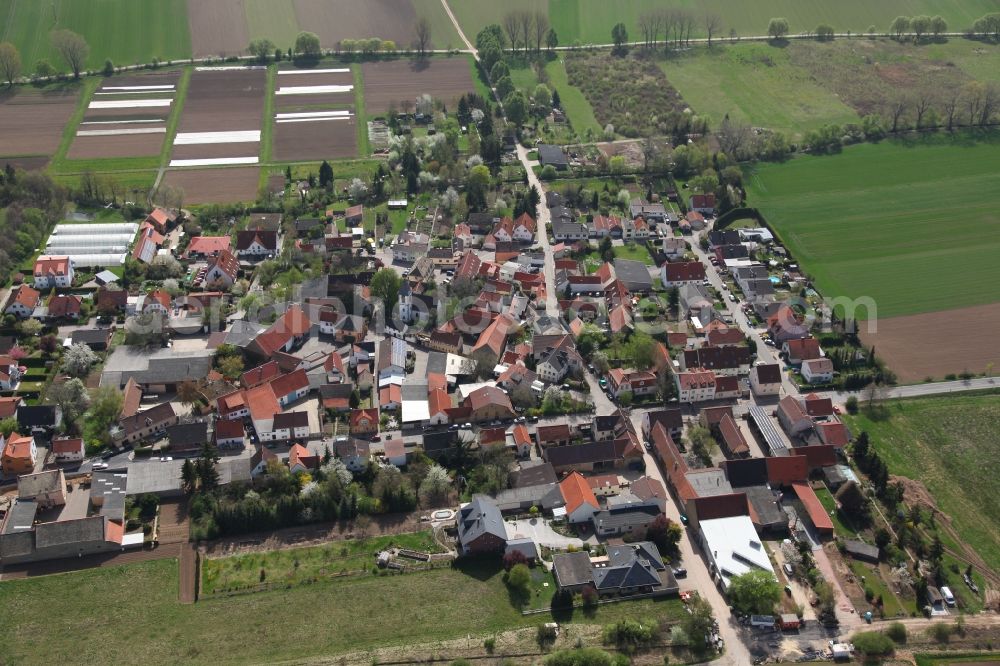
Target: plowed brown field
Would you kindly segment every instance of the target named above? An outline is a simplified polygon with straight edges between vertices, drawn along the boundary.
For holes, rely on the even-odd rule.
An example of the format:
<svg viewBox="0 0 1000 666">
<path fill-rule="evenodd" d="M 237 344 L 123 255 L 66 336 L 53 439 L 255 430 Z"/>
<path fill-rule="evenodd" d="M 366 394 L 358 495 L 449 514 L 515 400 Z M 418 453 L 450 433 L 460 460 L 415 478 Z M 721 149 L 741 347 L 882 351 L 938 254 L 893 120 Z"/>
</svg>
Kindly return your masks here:
<svg viewBox="0 0 1000 666">
<path fill-rule="evenodd" d="M 463 94 L 474 91 L 470 65 L 465 56 L 446 58 L 432 58 L 424 60 L 403 60 L 365 63 L 363 67 L 365 104 L 369 113 L 384 113 L 392 103 L 398 106 L 404 100 L 412 102 L 421 94 L 429 94 L 435 98 L 444 100 L 449 107 L 453 107 Z"/>
</svg>

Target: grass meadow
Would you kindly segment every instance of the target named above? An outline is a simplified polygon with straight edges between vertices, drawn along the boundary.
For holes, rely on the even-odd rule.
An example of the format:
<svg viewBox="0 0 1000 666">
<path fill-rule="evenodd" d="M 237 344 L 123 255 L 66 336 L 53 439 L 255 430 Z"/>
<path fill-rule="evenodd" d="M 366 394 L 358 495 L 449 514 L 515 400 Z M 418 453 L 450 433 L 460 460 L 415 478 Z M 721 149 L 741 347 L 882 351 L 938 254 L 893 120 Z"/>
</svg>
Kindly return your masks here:
<svg viewBox="0 0 1000 666">
<path fill-rule="evenodd" d="M 880 318 L 995 302 L 1000 264 L 994 260 L 1000 250 L 1000 218 L 993 195 L 1000 190 L 1000 134 L 963 133 L 941 134 L 846 147 L 840 155 L 799 157 L 780 164 L 760 164 L 748 170 L 749 204 L 760 208 L 780 238 L 826 297 L 873 298 Z M 856 314 L 859 319 L 868 318 L 863 310 Z"/>
<path fill-rule="evenodd" d="M 232 664 L 295 661 L 390 644 L 405 645 L 489 634 L 553 621 L 549 613 L 524 616 L 512 605 L 501 577 L 499 562 L 470 561 L 455 569 L 446 568 L 400 576 L 370 576 L 317 583 L 268 592 L 208 600 L 185 606 L 178 603 L 178 568 L 176 560 L 160 561 L 4 582 L 0 587 L 0 605 L 5 611 L 0 630 L 0 651 L 6 663 L 133 663 L 158 664 L 191 663 Z M 683 612 L 679 599 L 659 601 L 640 600 L 602 606 L 590 617 L 577 610 L 568 621 L 604 624 L 625 617 L 647 620 L 678 619 Z M 128 627 L 128 641 L 107 641 L 108 626 Z M 79 622 L 99 607 L 101 621 Z M 307 635 L 298 629 L 308 625 Z"/>
<path fill-rule="evenodd" d="M 893 473 L 922 481 L 942 512 L 951 517 L 952 524 L 967 544 L 974 548 L 994 571 L 1000 570 L 1000 488 L 995 471 L 1000 462 L 1000 448 L 996 443 L 996 424 L 1000 418 L 1000 393 L 944 396 L 886 402 L 882 410 L 847 418 L 854 432 L 868 431 L 871 443 Z"/>
<path fill-rule="evenodd" d="M 545 63 L 546 83 L 550 89 L 558 91 L 562 108 L 576 133 L 582 136 L 588 129 L 596 135 L 603 129 L 595 117 L 593 108 L 582 91 L 568 82 L 564 57 L 558 57 Z M 539 81 L 539 73 L 524 61 L 515 61 L 511 71 L 511 79 L 517 89 L 523 90 L 530 96 Z"/>
<path fill-rule="evenodd" d="M 100 69 L 109 57 L 118 66 L 150 61 L 155 57 L 165 60 L 175 60 L 189 57 L 192 52 L 187 14 L 187 0 L 14 0 L 0 0 L 0 41 L 10 41 L 19 49 L 25 70 L 31 71 L 38 60 L 46 59 L 58 69 L 66 69 L 57 53 L 51 46 L 49 32 L 65 28 L 81 34 L 91 47 L 87 68 Z"/>
<path fill-rule="evenodd" d="M 782 16 L 788 20 L 792 34 L 814 30 L 819 23 L 829 23 L 839 32 L 864 32 L 871 25 L 884 32 L 897 15 L 938 14 L 948 20 L 950 30 L 959 31 L 970 26 L 975 19 L 997 8 L 991 0 L 970 0 L 966 2 L 955 0 L 883 0 L 879 2 L 867 2 L 863 0 L 843 0 L 834 3 L 821 0 L 761 0 L 751 3 L 740 0 L 621 0 L 614 2 L 599 0 L 509 0 L 502 3 L 485 0 L 453 0 L 450 5 L 470 41 L 482 27 L 491 23 L 501 23 L 507 11 L 525 9 L 534 11 L 547 8 L 551 23 L 563 45 L 572 45 L 577 39 L 582 43 L 611 43 L 610 28 L 618 22 L 624 23 L 632 40 L 641 39 L 638 23 L 639 16 L 648 11 L 665 7 L 691 8 L 699 17 L 709 10 L 722 17 L 723 30 L 718 34 L 728 36 L 731 27 L 743 36 L 766 34 L 769 18 Z M 704 37 L 704 29 L 700 19 L 692 32 L 694 37 Z"/>
<path fill-rule="evenodd" d="M 732 119 L 796 135 L 832 123 L 844 124 L 858 121 L 857 113 L 832 92 L 815 81 L 804 68 L 797 67 L 790 58 L 789 51 L 761 43 L 744 43 L 711 48 L 699 48 L 660 61 L 660 66 L 673 86 L 680 92 L 684 100 L 700 115 L 707 115 L 715 126 L 728 114 Z"/>
</svg>

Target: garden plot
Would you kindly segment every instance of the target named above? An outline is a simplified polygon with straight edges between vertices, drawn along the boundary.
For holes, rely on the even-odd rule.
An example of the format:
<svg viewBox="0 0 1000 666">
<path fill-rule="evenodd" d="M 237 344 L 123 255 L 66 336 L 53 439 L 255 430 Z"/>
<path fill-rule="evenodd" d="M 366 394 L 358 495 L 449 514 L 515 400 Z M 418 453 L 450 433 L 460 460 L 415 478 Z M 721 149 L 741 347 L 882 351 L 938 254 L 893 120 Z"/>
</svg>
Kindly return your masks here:
<svg viewBox="0 0 1000 666">
<path fill-rule="evenodd" d="M 283 109 L 291 107 L 330 105 L 351 105 L 354 101 L 354 85 L 352 71 L 347 68 L 328 68 L 311 70 L 280 70 L 276 78 L 275 105 Z"/>
<path fill-rule="evenodd" d="M 427 94 L 446 103 L 449 107 L 453 107 L 461 96 L 475 90 L 469 62 L 465 57 L 433 58 L 422 60 L 403 60 L 365 63 L 362 68 L 365 84 L 365 102 L 368 112 L 372 114 L 384 113 L 393 105 L 397 107 L 404 103 L 412 104 L 417 97 Z"/>
<path fill-rule="evenodd" d="M 192 76 L 178 132 L 174 140 L 170 167 L 185 167 L 257 164 L 260 150 L 261 121 L 266 91 L 266 70 L 258 67 L 197 67 Z"/>
<path fill-rule="evenodd" d="M 118 79 L 109 78 L 93 95 L 85 112 L 84 118 L 78 127 L 68 157 L 76 159 L 145 157 L 159 154 L 166 134 L 167 122 L 175 96 L 179 73 L 175 71 Z"/>
<path fill-rule="evenodd" d="M 37 90 L 26 87 L 17 87 L 0 92 L 0 157 L 13 156 L 43 155 L 49 158 L 58 149 L 64 129 L 76 106 L 79 87 L 68 86 L 64 88 Z"/>
</svg>

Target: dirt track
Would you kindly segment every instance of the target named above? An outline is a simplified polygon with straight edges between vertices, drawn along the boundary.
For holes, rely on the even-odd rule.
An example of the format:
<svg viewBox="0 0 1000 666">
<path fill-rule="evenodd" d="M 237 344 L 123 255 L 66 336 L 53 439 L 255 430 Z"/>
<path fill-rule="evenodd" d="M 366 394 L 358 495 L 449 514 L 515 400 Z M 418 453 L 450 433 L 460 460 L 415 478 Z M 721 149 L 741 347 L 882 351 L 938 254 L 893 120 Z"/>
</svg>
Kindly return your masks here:
<svg viewBox="0 0 1000 666">
<path fill-rule="evenodd" d="M 398 107 L 404 100 L 412 103 L 419 96 L 425 93 L 442 100 L 451 108 L 462 95 L 474 90 L 470 64 L 465 55 L 448 58 L 434 58 L 423 61 L 403 60 L 365 63 L 362 70 L 364 77 L 366 110 L 371 113 L 384 113 L 392 103 Z"/>
<path fill-rule="evenodd" d="M 862 323 L 861 341 L 867 346 L 875 346 L 877 355 L 885 360 L 889 367 L 898 374 L 900 382 L 919 382 L 930 376 L 940 381 L 946 374 L 966 372 L 983 373 L 988 363 L 1000 363 L 1000 303 L 939 312 L 897 317 L 877 320 L 877 333 L 867 333 Z"/>
</svg>

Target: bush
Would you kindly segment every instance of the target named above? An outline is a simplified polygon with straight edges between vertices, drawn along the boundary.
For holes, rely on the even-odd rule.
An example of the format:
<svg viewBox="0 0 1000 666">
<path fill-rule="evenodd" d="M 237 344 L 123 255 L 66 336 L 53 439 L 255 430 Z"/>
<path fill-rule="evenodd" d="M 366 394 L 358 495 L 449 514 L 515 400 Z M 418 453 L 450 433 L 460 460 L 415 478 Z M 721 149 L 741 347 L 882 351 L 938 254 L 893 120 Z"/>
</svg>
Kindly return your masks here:
<svg viewBox="0 0 1000 666">
<path fill-rule="evenodd" d="M 900 622 L 891 623 L 886 630 L 886 635 L 897 644 L 902 644 L 906 643 L 907 637 L 907 628 Z"/>
<path fill-rule="evenodd" d="M 604 643 L 616 645 L 622 652 L 630 653 L 654 640 L 656 636 L 655 623 L 644 623 L 634 620 L 624 619 L 604 627 L 603 637 Z"/>
<path fill-rule="evenodd" d="M 484 640 L 484 648 L 488 654 L 493 654 L 495 647 L 496 643 L 495 638 L 491 637 Z"/>
<path fill-rule="evenodd" d="M 872 657 L 885 656 L 891 654 L 894 650 L 894 645 L 892 640 L 886 635 L 880 632 L 874 631 L 866 631 L 854 635 L 851 641 L 858 652 L 866 657 Z"/>
<path fill-rule="evenodd" d="M 543 181 L 550 181 L 556 179 L 557 173 L 555 167 L 551 165 L 545 165 L 540 171 L 538 175 L 539 179 Z"/>
<path fill-rule="evenodd" d="M 947 643 L 949 640 L 953 630 L 953 626 L 943 623 L 934 623 L 928 629 L 928 635 L 934 640 L 939 643 Z"/>
<path fill-rule="evenodd" d="M 858 413 L 858 401 L 857 397 L 852 395 L 845 401 L 845 406 L 849 414 L 854 415 Z"/>
</svg>

